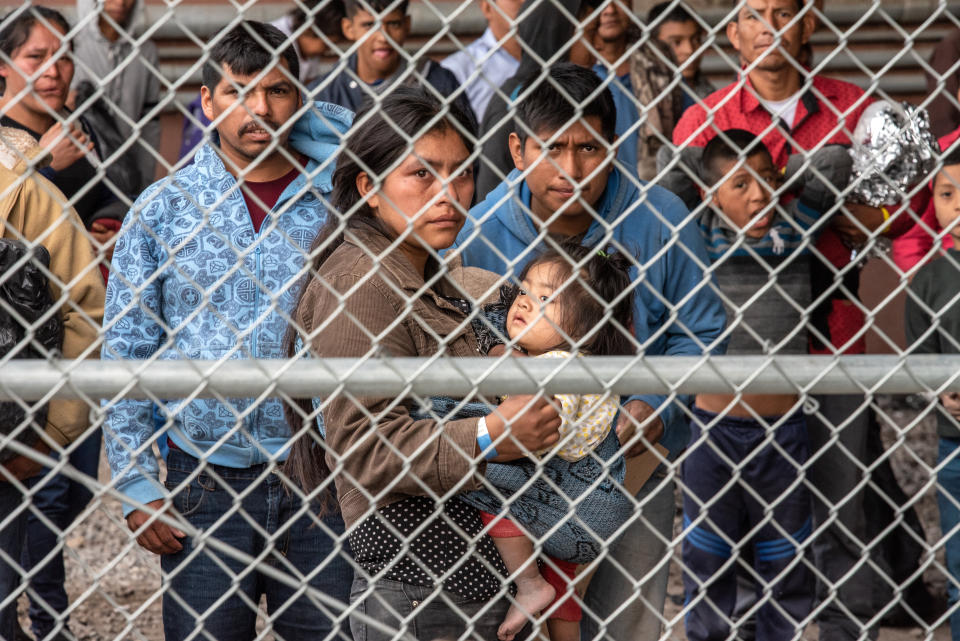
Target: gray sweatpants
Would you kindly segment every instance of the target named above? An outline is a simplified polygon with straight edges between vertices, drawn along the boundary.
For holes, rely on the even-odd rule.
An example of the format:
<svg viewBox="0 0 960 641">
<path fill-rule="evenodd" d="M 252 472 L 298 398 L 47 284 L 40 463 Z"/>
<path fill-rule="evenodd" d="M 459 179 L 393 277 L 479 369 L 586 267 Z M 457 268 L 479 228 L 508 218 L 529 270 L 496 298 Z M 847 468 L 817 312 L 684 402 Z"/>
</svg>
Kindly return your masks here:
<svg viewBox="0 0 960 641">
<path fill-rule="evenodd" d="M 869 563 L 865 562 L 866 551 L 894 520 L 895 515 L 889 503 L 904 505 L 906 499 L 894 476 L 888 459 L 879 460 L 883 453 L 879 427 L 873 416 L 873 410 L 860 395 L 815 396 L 820 412 L 807 417 L 812 465 L 806 474 L 817 492 L 813 492 L 815 536 L 812 547 L 816 566 L 826 579 L 818 583 L 818 596 L 822 606 L 818 619 L 820 641 L 846 641 L 865 638 L 877 639 L 879 625 L 867 623 L 898 597 L 891 584 L 900 584 L 917 568 L 922 534 L 915 534 L 920 527 L 914 509 L 905 510 L 903 524 L 886 533 L 883 543 L 872 547 L 869 554 Z M 926 595 L 921 582 L 914 581 L 902 597 L 914 607 Z M 837 590 L 830 596 L 831 583 Z M 867 473 L 869 483 L 862 484 Z"/>
<path fill-rule="evenodd" d="M 663 611 L 669 573 L 670 555 L 666 543 L 672 540 L 674 519 L 676 514 L 675 485 L 673 474 L 658 470 L 635 495 L 641 507 L 630 526 L 613 542 L 594 576 L 584 597 L 583 618 L 581 622 L 581 641 L 625 641 L 635 639 L 654 641 L 661 636 Z"/>
</svg>

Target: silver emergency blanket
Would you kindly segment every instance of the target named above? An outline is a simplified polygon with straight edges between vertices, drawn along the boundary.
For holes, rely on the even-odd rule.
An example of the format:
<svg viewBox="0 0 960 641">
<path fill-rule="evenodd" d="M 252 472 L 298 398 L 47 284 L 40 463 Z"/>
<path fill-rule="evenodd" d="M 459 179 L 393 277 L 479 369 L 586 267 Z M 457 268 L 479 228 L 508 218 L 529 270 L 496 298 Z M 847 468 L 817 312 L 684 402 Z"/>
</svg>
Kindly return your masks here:
<svg viewBox="0 0 960 641">
<path fill-rule="evenodd" d="M 852 181 L 854 186 L 850 199 L 876 208 L 902 202 L 915 186 L 926 179 L 935 166 L 939 146 L 929 127 L 929 116 L 925 110 L 903 103 L 899 105 L 889 101 L 879 101 L 867 107 L 854 130 L 850 152 L 853 159 Z"/>
</svg>

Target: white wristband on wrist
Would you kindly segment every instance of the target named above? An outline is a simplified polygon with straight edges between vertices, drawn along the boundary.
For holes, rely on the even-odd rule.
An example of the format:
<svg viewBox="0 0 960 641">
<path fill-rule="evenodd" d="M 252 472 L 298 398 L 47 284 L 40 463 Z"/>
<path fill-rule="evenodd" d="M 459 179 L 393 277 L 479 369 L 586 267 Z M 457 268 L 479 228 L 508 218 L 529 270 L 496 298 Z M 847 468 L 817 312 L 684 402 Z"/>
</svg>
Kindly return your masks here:
<svg viewBox="0 0 960 641">
<path fill-rule="evenodd" d="M 477 426 L 477 443 L 487 460 L 497 457 L 497 453 L 495 447 L 493 447 L 492 441 L 486 423 L 486 417 L 481 417 Z"/>
</svg>

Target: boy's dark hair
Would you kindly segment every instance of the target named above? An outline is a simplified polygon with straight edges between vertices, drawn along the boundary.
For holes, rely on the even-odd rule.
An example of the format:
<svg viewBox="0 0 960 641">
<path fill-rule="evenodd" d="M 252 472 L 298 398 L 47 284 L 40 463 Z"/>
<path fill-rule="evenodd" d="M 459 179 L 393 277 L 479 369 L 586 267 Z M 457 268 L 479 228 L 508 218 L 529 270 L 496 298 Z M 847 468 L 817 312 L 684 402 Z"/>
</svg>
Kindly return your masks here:
<svg viewBox="0 0 960 641">
<path fill-rule="evenodd" d="M 960 144 L 948 149 L 947 153 L 942 156 L 941 160 L 943 168 L 951 166 L 960 165 Z"/>
<path fill-rule="evenodd" d="M 655 38 L 658 37 L 662 25 L 668 22 L 676 22 L 680 23 L 693 22 L 702 30 L 701 23 L 681 4 L 670 0 L 659 3 L 650 9 L 647 18 L 647 25 L 653 25 L 651 36 Z"/>
<path fill-rule="evenodd" d="M 701 162 L 704 182 L 709 186 L 717 185 L 725 176 L 728 164 L 743 158 L 744 160 L 762 153 L 772 160 L 772 156 L 763 141 L 753 133 L 742 129 L 729 129 L 723 131 L 707 143 L 703 151 Z"/>
<path fill-rule="evenodd" d="M 292 43 L 279 29 L 263 22 L 251 21 L 244 21 L 222 36 L 210 51 L 209 57 L 202 70 L 202 82 L 212 94 L 222 75 L 223 64 L 234 74 L 242 76 L 250 76 L 270 67 L 274 60 L 275 52 L 286 61 L 291 78 L 295 79 L 299 78 L 299 61 Z M 265 43 L 272 51 L 262 47 L 261 42 Z"/>
<path fill-rule="evenodd" d="M 341 23 L 346 14 L 343 0 L 301 0 L 289 14 L 294 32 L 309 20 L 314 27 L 330 39 L 335 41 L 343 39 Z M 317 5 L 322 3 L 323 6 L 316 10 Z"/>
<path fill-rule="evenodd" d="M 543 138 L 565 127 L 575 119 L 579 107 L 583 118 L 596 116 L 600 119 L 602 136 L 609 142 L 614 141 L 615 133 L 616 110 L 610 88 L 606 87 L 598 92 L 602 81 L 593 71 L 572 63 L 557 63 L 549 68 L 547 77 L 540 78 L 540 71 L 535 72 L 527 81 L 522 83 L 525 89 L 533 83 L 537 85 L 516 107 L 515 131 L 524 146 L 530 131 Z M 564 90 L 559 91 L 555 84 Z"/>
<path fill-rule="evenodd" d="M 5 15 L 0 23 L 0 52 L 4 57 L 0 58 L 0 62 L 4 63 L 27 41 L 34 26 L 38 23 L 42 24 L 47 23 L 61 28 L 65 35 L 69 33 L 71 28 L 67 20 L 59 11 L 39 5 L 35 5 L 18 13 L 10 12 Z M 0 77 L 0 94 L 5 90 L 5 81 Z M 72 44 L 71 40 L 66 40 L 67 48 L 72 51 Z"/>
<path fill-rule="evenodd" d="M 578 343 L 576 347 L 590 355 L 602 356 L 631 355 L 637 352 L 631 332 L 634 295 L 630 273 L 631 261 L 622 253 L 609 253 L 570 242 L 564 242 L 557 248 L 550 248 L 529 262 L 519 275 L 522 282 L 534 266 L 550 264 L 556 267 L 555 278 L 556 299 L 563 311 L 559 319 L 560 331 Z M 515 293 L 508 302 L 512 304 Z"/>
<path fill-rule="evenodd" d="M 346 17 L 353 18 L 360 11 L 367 11 L 376 14 L 381 14 L 385 12 L 399 11 L 406 16 L 408 10 L 409 0 L 403 0 L 399 2 L 396 0 L 344 0 Z"/>
</svg>

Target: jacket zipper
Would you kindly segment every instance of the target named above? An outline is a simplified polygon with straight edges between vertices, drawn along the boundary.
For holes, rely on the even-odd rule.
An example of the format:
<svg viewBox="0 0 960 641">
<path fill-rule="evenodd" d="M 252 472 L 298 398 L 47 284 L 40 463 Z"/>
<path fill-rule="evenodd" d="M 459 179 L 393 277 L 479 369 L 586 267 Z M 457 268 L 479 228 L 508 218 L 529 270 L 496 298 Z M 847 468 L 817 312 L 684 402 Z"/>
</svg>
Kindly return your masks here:
<svg viewBox="0 0 960 641">
<path fill-rule="evenodd" d="M 257 358 L 259 353 L 258 340 L 258 326 L 255 321 L 259 317 L 260 305 L 260 294 L 259 285 L 262 281 L 260 272 L 261 266 L 260 256 L 261 250 L 259 241 L 260 231 L 254 228 L 251 212 L 247 206 L 244 194 L 240 190 L 238 194 L 246 214 L 244 224 L 249 225 L 252 232 L 253 241 L 256 245 L 255 250 L 255 263 L 254 276 L 257 281 L 254 285 L 254 303 L 253 314 L 254 324 L 249 336 L 251 358 Z M 252 444 L 259 441 L 261 407 L 258 404 L 254 412 L 249 415 L 249 425 L 250 455 L 248 461 L 249 465 L 257 464 L 258 449 Z M 266 218 L 260 225 L 267 224 Z"/>
<path fill-rule="evenodd" d="M 261 233 L 264 225 L 270 225 L 270 215 L 283 204 L 281 196 L 268 213 L 261 225 L 259 230 L 253 229 L 253 237 L 256 244 L 255 251 L 255 276 L 257 280 L 254 291 L 254 326 L 250 335 L 251 339 L 251 357 L 260 359 L 261 353 L 259 346 L 259 326 L 255 320 L 260 317 L 261 307 L 261 294 L 260 287 L 263 282 L 263 274 Z M 252 415 L 251 435 L 260 443 L 260 436 L 263 411 L 263 407 L 261 402 Z M 249 210 L 247 210 L 248 224 L 253 228 L 252 220 Z M 245 200 L 243 208 L 247 209 Z M 251 460 L 251 464 L 255 464 L 255 461 Z M 255 453 L 260 451 L 254 448 Z M 298 178 L 291 185 L 297 182 Z"/>
</svg>

